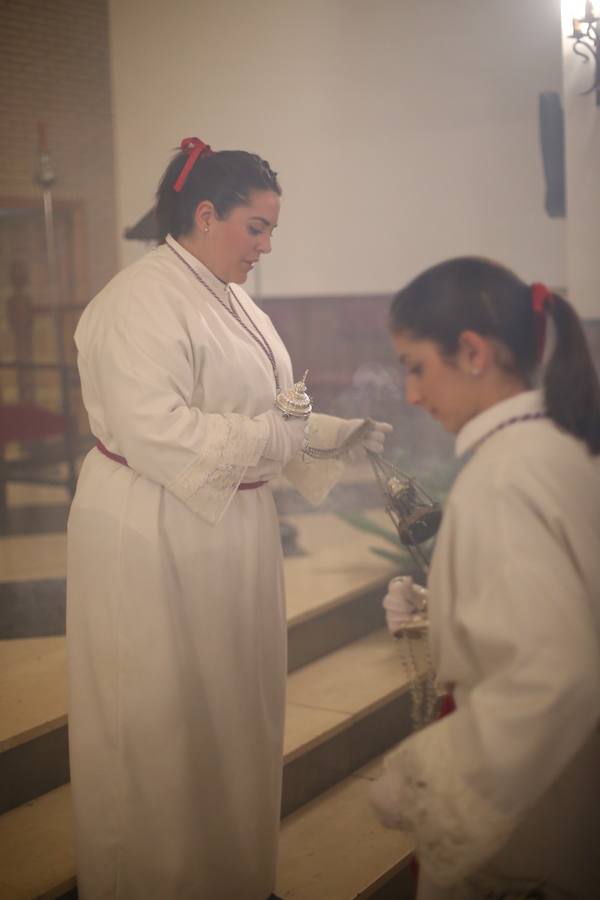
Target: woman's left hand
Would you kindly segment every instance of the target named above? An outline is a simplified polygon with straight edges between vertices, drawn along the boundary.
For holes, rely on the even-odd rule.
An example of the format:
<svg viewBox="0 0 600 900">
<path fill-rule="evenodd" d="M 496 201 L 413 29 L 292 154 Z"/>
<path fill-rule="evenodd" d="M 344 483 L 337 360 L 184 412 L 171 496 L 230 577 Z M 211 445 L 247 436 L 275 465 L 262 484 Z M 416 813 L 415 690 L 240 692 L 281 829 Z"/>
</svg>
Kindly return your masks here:
<svg viewBox="0 0 600 900">
<path fill-rule="evenodd" d="M 383 600 L 383 604 L 388 629 L 393 636 L 399 636 L 403 630 L 416 622 L 420 624 L 426 623 L 428 594 L 427 589 L 413 583 L 412 576 L 398 576 L 389 581 L 388 590 Z"/>
<path fill-rule="evenodd" d="M 363 460 L 366 456 L 367 451 L 380 456 L 383 452 L 386 435 L 390 434 L 393 430 L 393 426 L 389 423 L 372 421 L 359 441 L 345 452 L 342 456 L 350 462 L 358 462 Z M 350 438 L 355 431 L 363 426 L 367 420 L 361 419 L 349 419 L 341 422 L 338 434 L 338 445 L 342 444 Z"/>
</svg>

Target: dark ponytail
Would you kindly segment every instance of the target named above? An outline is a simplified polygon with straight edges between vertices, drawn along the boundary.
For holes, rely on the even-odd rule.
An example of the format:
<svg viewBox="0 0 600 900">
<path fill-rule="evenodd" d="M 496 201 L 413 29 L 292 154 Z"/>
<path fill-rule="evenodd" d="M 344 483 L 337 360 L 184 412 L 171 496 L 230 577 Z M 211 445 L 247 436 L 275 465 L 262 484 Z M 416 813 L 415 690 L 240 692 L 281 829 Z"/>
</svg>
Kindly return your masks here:
<svg viewBox="0 0 600 900">
<path fill-rule="evenodd" d="M 252 190 L 269 190 L 281 196 L 281 189 L 276 174 L 265 160 L 254 154 L 243 151 L 222 151 L 200 156 L 192 167 L 179 191 L 174 191 L 174 185 L 188 159 L 188 151 L 179 151 L 166 169 L 158 186 L 156 211 L 159 227 L 159 242 L 164 242 L 166 235 L 170 233 L 176 238 L 183 234 L 188 234 L 193 230 L 196 207 L 204 200 L 212 202 L 219 218 L 226 218 L 235 206 L 246 205 Z"/>
<path fill-rule="evenodd" d="M 572 306 L 560 296 L 554 294 L 547 313 L 554 322 L 555 346 L 544 373 L 545 400 L 548 414 L 560 427 L 584 441 L 594 455 L 600 454 L 600 387 L 587 342 L 578 316 Z"/>
<path fill-rule="evenodd" d="M 495 340 L 501 348 L 510 351 L 499 354 L 498 363 L 508 372 L 517 376 L 528 386 L 532 386 L 538 367 L 538 323 L 533 309 L 531 288 L 508 269 L 494 262 L 474 257 L 461 257 L 437 265 L 420 274 L 394 297 L 390 314 L 390 325 L 393 332 L 405 331 L 417 338 L 434 341 L 444 356 L 451 358 L 457 353 L 461 334 L 468 329 Z M 600 453 L 600 387 L 580 321 L 572 306 L 560 296 L 552 295 L 543 315 L 552 316 L 556 343 L 544 374 L 545 401 L 548 413 L 558 426 L 584 441 L 593 455 Z"/>
</svg>

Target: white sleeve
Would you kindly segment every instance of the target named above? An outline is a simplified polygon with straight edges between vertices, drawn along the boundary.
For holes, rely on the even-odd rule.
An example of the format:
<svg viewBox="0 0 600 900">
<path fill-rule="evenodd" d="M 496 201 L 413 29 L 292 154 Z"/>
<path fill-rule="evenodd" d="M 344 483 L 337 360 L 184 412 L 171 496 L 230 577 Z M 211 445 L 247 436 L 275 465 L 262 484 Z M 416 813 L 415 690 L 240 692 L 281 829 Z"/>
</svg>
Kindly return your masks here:
<svg viewBox="0 0 600 900">
<path fill-rule="evenodd" d="M 316 506 L 326 498 L 332 488 L 339 480 L 344 470 L 344 461 L 335 458 L 325 459 L 316 459 L 301 452 L 283 469 L 283 474 L 292 485 L 311 503 Z M 309 419 L 307 439 L 311 445 L 324 449 L 332 449 L 339 445 L 338 437 L 340 425 L 344 420 L 328 415 L 313 413 Z"/>
<path fill-rule="evenodd" d="M 191 404 L 198 377 L 194 370 L 194 356 L 182 312 L 157 296 L 156 304 L 130 302 L 104 334 L 86 342 L 87 363 L 101 401 L 110 447 L 125 457 L 133 470 L 163 486 L 210 524 L 218 522 L 236 491 L 248 466 L 255 465 L 262 454 L 267 438 L 267 428 L 263 422 L 242 415 L 205 413 Z"/>
<path fill-rule="evenodd" d="M 475 687 L 462 686 L 457 711 L 407 739 L 386 759 L 385 781 L 401 826 L 415 832 L 420 862 L 438 884 L 453 884 L 477 870 L 498 851 L 527 811 L 542 797 L 593 732 L 600 719 L 600 644 L 593 606 L 597 599 L 589 596 L 557 523 L 550 523 L 518 490 L 506 490 L 500 502 L 487 512 L 489 533 L 485 537 L 497 541 L 498 567 L 490 571 L 478 596 L 458 597 L 455 625 L 462 650 L 482 668 Z"/>
</svg>

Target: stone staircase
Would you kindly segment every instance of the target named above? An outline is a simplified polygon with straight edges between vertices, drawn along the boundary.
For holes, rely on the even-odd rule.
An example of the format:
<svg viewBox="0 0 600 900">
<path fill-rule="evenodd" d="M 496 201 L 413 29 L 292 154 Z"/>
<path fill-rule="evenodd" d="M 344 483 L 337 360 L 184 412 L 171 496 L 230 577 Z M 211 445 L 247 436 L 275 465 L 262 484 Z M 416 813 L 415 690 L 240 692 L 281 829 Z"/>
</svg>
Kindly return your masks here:
<svg viewBox="0 0 600 900">
<path fill-rule="evenodd" d="M 412 849 L 408 836 L 381 828 L 372 814 L 368 802 L 369 781 L 377 776 L 382 754 L 408 733 L 410 720 L 409 682 L 399 647 L 385 632 L 380 600 L 393 570 L 389 563 L 369 552 L 373 538 L 351 528 L 334 515 L 298 515 L 288 517 L 298 529 L 298 545 L 305 552 L 285 560 L 288 607 L 289 663 L 280 856 L 277 891 L 286 900 L 349 900 L 367 898 L 406 900 L 412 895 L 409 865 Z M 64 614 L 64 534 L 16 536 L 0 539 L 0 885 L 0 900 L 29 900 L 76 896 L 68 776 L 66 693 Z"/>
</svg>

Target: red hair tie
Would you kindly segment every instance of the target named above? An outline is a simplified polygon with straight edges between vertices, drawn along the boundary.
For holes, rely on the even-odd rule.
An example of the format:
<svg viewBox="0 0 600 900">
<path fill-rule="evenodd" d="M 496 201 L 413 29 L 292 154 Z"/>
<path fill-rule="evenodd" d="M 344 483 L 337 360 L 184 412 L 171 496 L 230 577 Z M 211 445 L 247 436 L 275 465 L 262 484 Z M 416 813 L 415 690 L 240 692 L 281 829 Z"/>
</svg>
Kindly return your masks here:
<svg viewBox="0 0 600 900">
<path fill-rule="evenodd" d="M 183 139 L 180 145 L 180 150 L 189 154 L 188 158 L 178 177 L 173 186 L 174 192 L 180 192 L 184 185 L 191 170 L 199 158 L 204 155 L 208 156 L 213 153 L 211 147 L 196 137 L 191 137 Z"/>
<path fill-rule="evenodd" d="M 547 286 L 541 283 L 535 283 L 530 286 L 532 307 L 534 314 L 534 321 L 536 344 L 536 356 L 538 363 L 542 359 L 544 351 L 546 332 L 546 314 L 548 307 L 553 303 L 553 294 Z"/>
</svg>

